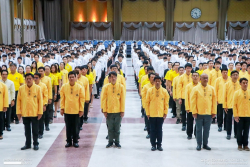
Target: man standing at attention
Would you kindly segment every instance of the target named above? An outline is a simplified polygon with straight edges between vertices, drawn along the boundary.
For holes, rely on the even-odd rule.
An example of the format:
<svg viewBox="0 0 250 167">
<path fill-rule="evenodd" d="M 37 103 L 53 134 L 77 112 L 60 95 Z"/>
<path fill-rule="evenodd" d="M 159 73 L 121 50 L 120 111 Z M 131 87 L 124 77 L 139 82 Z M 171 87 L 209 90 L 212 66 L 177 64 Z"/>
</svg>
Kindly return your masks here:
<svg viewBox="0 0 250 167">
<path fill-rule="evenodd" d="M 212 149 L 208 146 L 208 140 L 211 123 L 211 118 L 213 118 L 216 116 L 217 106 L 216 96 L 214 88 L 212 86 L 208 85 L 208 75 L 206 74 L 202 74 L 201 77 L 201 84 L 200 84 L 193 88 L 190 99 L 191 110 L 196 122 L 196 130 L 197 150 L 200 151 L 202 143 L 203 143 L 203 149 L 210 150 Z"/>
</svg>

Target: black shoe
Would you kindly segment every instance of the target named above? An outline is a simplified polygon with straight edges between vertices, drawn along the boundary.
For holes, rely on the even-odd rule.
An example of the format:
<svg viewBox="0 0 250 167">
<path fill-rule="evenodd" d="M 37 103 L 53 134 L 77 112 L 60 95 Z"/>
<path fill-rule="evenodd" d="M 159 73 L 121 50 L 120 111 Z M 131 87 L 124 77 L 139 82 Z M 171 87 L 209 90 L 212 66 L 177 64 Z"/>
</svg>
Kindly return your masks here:
<svg viewBox="0 0 250 167">
<path fill-rule="evenodd" d="M 186 126 L 183 126 L 182 129 L 182 131 L 186 131 Z"/>
<path fill-rule="evenodd" d="M 215 124 L 215 120 L 213 118 L 212 123 L 213 124 Z"/>
<path fill-rule="evenodd" d="M 109 138 L 108 134 L 106 137 L 107 141 Z"/>
<path fill-rule="evenodd" d="M 73 143 L 73 145 L 76 149 L 77 148 L 79 147 L 78 143 Z"/>
<path fill-rule="evenodd" d="M 46 131 L 50 131 L 50 130 L 49 126 L 46 126 L 45 129 Z"/>
<path fill-rule="evenodd" d="M 58 113 L 60 113 L 59 109 L 57 112 Z"/>
<path fill-rule="evenodd" d="M 201 150 L 201 145 L 197 145 L 196 150 L 199 151 Z"/>
<path fill-rule="evenodd" d="M 142 113 L 141 118 L 144 118 L 144 115 Z"/>
<path fill-rule="evenodd" d="M 82 122 L 85 124 L 89 123 L 88 122 L 87 120 Z"/>
<path fill-rule="evenodd" d="M 234 135 L 234 138 L 237 138 L 237 135 Z"/>
<path fill-rule="evenodd" d="M 226 139 L 229 140 L 231 139 L 231 135 L 227 135 Z"/>
<path fill-rule="evenodd" d="M 210 150 L 212 149 L 208 146 L 206 145 L 205 145 L 203 145 L 203 149 Z"/>
<path fill-rule="evenodd" d="M 151 151 L 155 151 L 156 149 L 156 147 L 152 146 Z"/>
<path fill-rule="evenodd" d="M 39 148 L 38 145 L 34 145 L 33 149 L 36 151 L 40 149 Z"/>
<path fill-rule="evenodd" d="M 106 148 L 109 148 L 113 146 L 113 143 L 109 142 L 107 146 L 106 144 Z"/>
<path fill-rule="evenodd" d="M 30 149 L 32 147 L 30 146 L 26 146 L 26 145 L 20 149 L 23 150 Z"/>
<path fill-rule="evenodd" d="M 11 130 L 8 126 L 6 129 L 7 131 L 11 131 Z"/>
<path fill-rule="evenodd" d="M 53 122 L 53 120 L 51 120 L 50 119 L 49 124 L 52 124 Z"/>
<path fill-rule="evenodd" d="M 16 119 L 15 124 L 19 124 L 19 121 L 17 120 Z"/>
<path fill-rule="evenodd" d="M 72 143 L 67 143 L 65 146 L 65 148 L 71 147 L 72 145 Z"/>
<path fill-rule="evenodd" d="M 218 130 L 220 133 L 222 131 L 222 127 L 219 127 Z"/>
<path fill-rule="evenodd" d="M 80 127 L 80 131 L 81 130 L 84 128 Z"/>
<path fill-rule="evenodd" d="M 188 136 L 187 139 L 190 140 L 192 139 L 192 136 Z"/>
<path fill-rule="evenodd" d="M 173 114 L 172 118 L 176 118 L 175 114 L 174 116 Z"/>
<path fill-rule="evenodd" d="M 144 131 L 147 131 L 147 127 L 144 127 Z"/>
<path fill-rule="evenodd" d="M 57 116 L 53 116 L 53 118 L 57 118 Z"/>
<path fill-rule="evenodd" d="M 162 151 L 163 151 L 163 149 L 160 145 L 158 148 L 157 146 L 157 150 Z"/>
<path fill-rule="evenodd" d="M 41 139 L 43 138 L 43 135 L 38 135 L 38 138 Z"/>
<path fill-rule="evenodd" d="M 173 110 L 171 110 L 171 113 L 173 113 Z"/>
<path fill-rule="evenodd" d="M 99 99 L 98 95 L 97 97 L 96 95 L 95 99 Z"/>
<path fill-rule="evenodd" d="M 146 139 L 150 139 L 150 136 L 149 133 L 146 137 Z"/>
<path fill-rule="evenodd" d="M 180 123 L 180 119 L 177 119 L 176 124 L 179 124 Z"/>
<path fill-rule="evenodd" d="M 115 143 L 115 146 L 119 149 L 121 149 L 121 145 L 119 143 Z"/>
<path fill-rule="evenodd" d="M 80 139 L 80 136 L 78 136 L 78 139 Z"/>
</svg>

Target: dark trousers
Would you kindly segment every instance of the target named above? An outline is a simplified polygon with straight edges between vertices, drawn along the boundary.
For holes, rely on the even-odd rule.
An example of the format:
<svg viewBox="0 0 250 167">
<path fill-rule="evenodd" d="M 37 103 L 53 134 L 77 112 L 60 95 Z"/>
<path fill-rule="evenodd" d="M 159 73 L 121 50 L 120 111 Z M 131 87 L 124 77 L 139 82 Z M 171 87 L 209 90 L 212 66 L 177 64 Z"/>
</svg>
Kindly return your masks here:
<svg viewBox="0 0 250 167">
<path fill-rule="evenodd" d="M 248 141 L 249 131 L 250 121 L 250 117 L 240 117 L 240 119 L 237 126 L 237 142 L 239 146 L 248 146 Z"/>
<path fill-rule="evenodd" d="M 197 115 L 197 119 L 195 119 L 196 123 L 196 137 L 197 143 L 198 145 L 202 145 L 203 142 L 203 145 L 207 145 L 208 143 L 209 134 L 211 123 L 212 118 L 211 115 Z"/>
<path fill-rule="evenodd" d="M 84 111 L 83 120 L 86 121 L 88 120 L 88 115 L 89 107 L 89 103 L 85 103 L 84 107 Z"/>
<path fill-rule="evenodd" d="M 151 128 L 150 137 L 150 141 L 152 146 L 155 147 L 157 145 L 159 147 L 161 146 L 162 142 L 162 128 L 164 120 L 163 117 L 150 117 L 149 119 Z M 156 141 L 157 139 L 157 143 Z"/>
<path fill-rule="evenodd" d="M 38 117 L 22 117 L 24 126 L 25 128 L 25 133 L 26 141 L 25 145 L 27 146 L 31 146 L 31 124 L 32 126 L 32 131 L 33 141 L 33 145 L 37 145 L 39 144 L 38 142 L 38 138 L 39 124 Z"/>
<path fill-rule="evenodd" d="M 186 131 L 187 135 L 192 137 L 193 131 L 193 127 L 194 119 L 192 113 L 193 112 L 189 112 L 188 114 L 187 112 L 187 130 Z M 194 134 L 196 137 L 196 126 L 195 124 Z"/>
<path fill-rule="evenodd" d="M 6 128 L 10 128 L 11 114 L 11 112 L 12 108 L 10 104 L 9 107 L 5 113 L 4 114 L 4 119 L 5 117 L 4 121 L 5 125 Z"/>
<path fill-rule="evenodd" d="M 145 126 L 147 127 L 147 131 L 149 135 L 150 133 L 150 121 L 147 116 L 146 113 L 145 108 L 144 110 L 144 114 Z"/>
<path fill-rule="evenodd" d="M 227 114 L 227 121 L 226 119 L 227 123 L 227 127 L 226 125 L 227 131 L 227 135 L 230 135 L 231 137 L 232 127 L 232 123 L 233 113 L 233 109 L 228 109 Z M 237 123 L 234 119 L 234 135 L 238 136 L 237 135 Z"/>
<path fill-rule="evenodd" d="M 14 120 L 18 121 L 18 118 L 16 114 L 16 102 L 18 93 L 18 91 L 15 91 L 15 104 L 13 107 L 12 105 L 11 116 L 11 121 L 15 121 Z"/>
<path fill-rule="evenodd" d="M 51 106 L 52 108 L 52 112 L 53 110 L 53 105 L 52 104 L 48 104 L 46 107 L 46 111 L 43 113 L 43 117 L 41 119 L 45 120 L 44 121 L 45 126 L 49 126 L 49 122 L 51 118 L 50 116 L 51 110 Z"/>
<path fill-rule="evenodd" d="M 176 102 L 172 99 L 174 98 L 171 99 L 172 105 L 172 111 L 174 116 L 178 115 L 176 113 Z"/>
<path fill-rule="evenodd" d="M 122 118 L 120 115 L 120 113 L 108 113 L 107 115 L 107 119 L 108 131 L 109 143 L 113 143 L 113 140 L 115 140 L 115 143 L 120 143 L 120 130 Z"/>
<path fill-rule="evenodd" d="M 4 126 L 4 112 L 2 111 L 0 111 L 0 136 L 4 135 L 3 134 Z"/>
<path fill-rule="evenodd" d="M 144 109 L 141 104 L 141 113 L 144 117 L 145 115 Z"/>
<path fill-rule="evenodd" d="M 226 120 L 227 116 L 222 106 L 222 104 L 218 104 L 217 107 L 217 117 L 218 127 L 222 127 L 223 123 L 223 120 L 224 120 L 224 129 L 226 129 Z M 225 115 L 224 118 L 224 119 L 223 119 L 223 115 Z"/>
<path fill-rule="evenodd" d="M 71 136 L 73 136 L 73 143 L 78 143 L 79 127 L 78 128 L 79 124 L 79 114 L 64 114 L 64 117 L 66 129 L 66 134 L 67 140 L 66 138 L 67 143 L 72 143 L 72 139 Z"/>
<path fill-rule="evenodd" d="M 187 112 L 186 114 L 185 105 L 185 99 L 182 99 L 181 111 L 182 123 L 183 126 L 186 126 Z"/>
<path fill-rule="evenodd" d="M 94 96 L 99 96 L 99 91 L 100 85 L 100 81 L 97 82 L 99 83 L 96 83 L 97 94 Z"/>
</svg>

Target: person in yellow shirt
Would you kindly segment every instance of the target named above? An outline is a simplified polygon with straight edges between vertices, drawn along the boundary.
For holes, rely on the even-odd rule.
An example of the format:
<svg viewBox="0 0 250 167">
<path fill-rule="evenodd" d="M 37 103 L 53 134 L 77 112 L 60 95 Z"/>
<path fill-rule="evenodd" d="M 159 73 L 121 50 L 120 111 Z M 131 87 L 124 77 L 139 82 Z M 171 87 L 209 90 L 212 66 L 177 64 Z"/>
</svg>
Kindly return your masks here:
<svg viewBox="0 0 250 167">
<path fill-rule="evenodd" d="M 145 105 L 147 104 L 145 104 L 147 92 L 148 90 L 149 89 L 154 86 L 154 79 L 156 75 L 155 73 L 149 73 L 148 76 L 150 82 L 143 87 L 142 92 L 142 105 L 144 113 L 145 117 L 144 115 L 145 126 L 148 133 L 149 134 L 145 137 L 148 139 L 150 138 L 150 126 L 149 121 L 146 115 L 145 110 Z"/>
<path fill-rule="evenodd" d="M 53 115 L 53 110 L 52 97 L 53 95 L 52 90 L 52 86 L 50 77 L 46 76 L 45 75 L 45 69 L 44 67 L 40 67 L 39 66 L 38 71 L 41 75 L 41 82 L 45 84 L 48 90 L 48 102 L 46 107 L 46 111 L 44 112 L 45 116 L 44 114 L 45 119 L 44 117 L 45 126 L 45 130 L 47 131 L 51 130 L 49 128 L 49 123 L 52 123 L 50 116 L 52 112 L 52 117 Z"/>
<path fill-rule="evenodd" d="M 153 73 L 154 72 L 154 68 L 152 66 L 148 66 L 147 70 L 147 74 L 142 77 L 141 82 L 141 90 L 144 86 L 144 85 L 148 84 L 150 82 L 148 76 L 149 73 Z"/>
<path fill-rule="evenodd" d="M 149 66 L 144 66 L 144 68 L 145 74 L 140 77 L 138 81 L 139 84 L 138 89 L 140 98 L 141 97 L 142 85 L 141 87 L 142 82 L 142 78 L 148 74 L 148 72 L 147 71 Z"/>
<path fill-rule="evenodd" d="M 9 98 L 8 89 L 6 85 L 4 83 L 0 82 L 0 140 L 4 139 L 3 138 L 3 131 L 5 128 L 5 113 L 9 107 Z"/>
<path fill-rule="evenodd" d="M 56 115 L 56 112 L 60 112 L 59 109 L 60 94 L 60 90 L 62 83 L 62 79 L 60 71 L 60 68 L 59 70 L 56 64 L 52 64 L 50 68 L 51 73 L 49 74 L 55 78 L 55 82 L 56 82 L 59 84 L 55 87 L 57 87 L 56 90 L 58 90 L 54 92 L 56 95 L 56 99 L 54 101 L 55 112 L 54 115 Z"/>
<path fill-rule="evenodd" d="M 34 77 L 35 84 L 41 87 L 41 89 L 43 100 L 43 112 L 47 111 L 46 110 L 46 107 L 48 103 L 48 91 L 47 86 L 43 83 L 41 81 L 41 75 L 40 73 L 36 73 L 35 72 Z M 43 138 L 44 126 L 44 118 L 45 116 L 44 113 L 39 121 L 39 127 L 38 138 L 41 139 Z"/>
<path fill-rule="evenodd" d="M 37 64 L 37 69 L 40 67 L 44 67 L 44 64 L 41 62 L 39 62 L 39 55 L 36 54 L 34 57 L 35 61 Z"/>
<path fill-rule="evenodd" d="M 190 98 L 190 106 L 191 106 L 190 110 L 192 113 L 196 123 L 196 132 L 197 148 L 196 146 L 197 151 L 201 151 L 201 146 L 203 143 L 203 149 L 210 150 L 212 149 L 208 146 L 208 140 L 211 123 L 211 118 L 215 118 L 217 111 L 217 107 L 216 96 L 214 88 L 212 86 L 208 85 L 208 75 L 206 74 L 202 74 L 200 78 L 201 82 L 202 83 L 193 88 Z"/>
<path fill-rule="evenodd" d="M 189 109 L 191 108 L 190 103 L 190 96 L 193 89 L 193 88 L 199 84 L 199 74 L 197 71 L 192 73 L 192 82 L 188 84 L 187 85 L 185 89 L 185 107 L 187 114 L 187 129 L 186 134 L 187 132 L 187 138 L 188 140 L 192 139 L 193 129 L 193 127 L 194 119 L 192 115 L 192 111 Z M 195 126 L 194 134 L 196 137 L 196 128 Z"/>
<path fill-rule="evenodd" d="M 29 65 L 28 64 L 25 68 L 25 74 L 30 73 L 34 75 L 34 74 L 35 73 L 31 72 L 31 66 Z"/>
<path fill-rule="evenodd" d="M 62 85 L 68 82 L 68 72 L 69 71 L 65 70 L 65 64 L 66 63 L 62 62 L 60 64 L 60 71 L 62 79 Z"/>
<path fill-rule="evenodd" d="M 182 119 L 182 131 L 186 131 L 186 117 L 187 113 L 186 115 L 185 104 L 185 91 L 186 85 L 192 82 L 192 77 L 191 73 L 192 69 L 192 65 L 189 63 L 188 62 L 185 66 L 185 70 L 186 72 L 180 77 L 177 88 L 177 100 L 179 101 L 175 103 L 179 103 L 181 105 L 181 109 L 182 115 L 181 113 Z"/>
<path fill-rule="evenodd" d="M 208 63 L 208 68 L 202 72 L 208 75 L 210 74 L 210 73 L 213 69 L 214 64 L 212 60 L 209 60 Z"/>
<path fill-rule="evenodd" d="M 37 62 L 35 61 L 33 61 L 31 65 L 31 72 L 34 74 L 38 72 Z"/>
<path fill-rule="evenodd" d="M 209 76 L 208 80 L 209 78 L 208 84 L 214 87 L 215 83 L 215 80 L 220 77 L 222 76 L 220 69 L 221 63 L 218 61 L 217 61 L 213 64 L 215 64 L 215 69 L 214 69 L 211 71 L 210 72 L 208 76 Z"/>
<path fill-rule="evenodd" d="M 14 122 L 14 119 L 16 124 L 19 124 L 19 121 L 16 114 L 16 100 L 18 95 L 19 87 L 23 85 L 24 83 L 24 81 L 23 76 L 16 71 L 17 67 L 15 63 L 13 63 L 10 65 L 11 73 L 8 74 L 8 79 L 12 81 L 14 83 L 15 89 L 15 104 L 12 108 L 11 117 L 11 122 Z"/>
<path fill-rule="evenodd" d="M 166 117 L 168 112 L 169 104 L 169 95 L 166 89 L 164 89 L 161 85 L 161 77 L 157 76 L 154 79 L 154 81 L 155 85 L 147 91 L 145 107 L 146 111 L 146 114 L 150 122 L 151 129 L 150 136 L 150 141 L 152 146 L 151 151 L 155 151 L 157 149 L 160 151 L 163 151 L 162 144 L 162 128 L 164 120 Z M 157 143 L 156 142 L 157 139 Z M 156 147 L 157 144 L 157 148 Z"/>
<path fill-rule="evenodd" d="M 179 67 L 178 70 L 179 76 L 175 77 L 173 81 L 173 99 L 176 105 L 176 115 L 177 119 L 176 124 L 179 124 L 181 121 L 181 115 L 180 117 L 181 109 L 181 104 L 179 104 L 177 96 L 177 91 L 180 78 L 184 73 L 184 69 L 183 67 Z"/>
<path fill-rule="evenodd" d="M 29 73 L 25 75 L 25 80 L 26 84 L 21 86 L 18 93 L 17 102 L 17 114 L 19 121 L 22 117 L 25 130 L 25 135 L 26 139 L 25 146 L 20 149 L 22 150 L 31 149 L 31 124 L 32 126 L 32 131 L 34 150 L 38 150 L 39 149 L 38 145 L 39 145 L 38 141 L 39 121 L 41 118 L 43 114 L 43 98 L 42 94 L 41 87 L 35 84 L 34 83 L 34 78 L 33 74 Z"/>
<path fill-rule="evenodd" d="M 250 151 L 250 150 L 248 146 L 249 128 L 250 124 L 250 91 L 248 88 L 248 79 L 244 78 L 241 78 L 240 81 L 241 88 L 235 92 L 233 99 L 233 112 L 234 118 L 238 125 L 237 126 L 237 138 L 238 150 L 240 151 L 244 150 L 246 151 Z M 243 145 L 243 149 L 242 147 Z"/>
<path fill-rule="evenodd" d="M 229 63 L 228 66 L 228 75 L 230 78 L 231 75 L 232 70 L 233 72 L 234 64 L 233 63 Z"/>
<path fill-rule="evenodd" d="M 79 129 L 79 117 L 82 117 L 84 108 L 85 96 L 84 88 L 80 85 L 81 84 L 76 83 L 76 72 L 72 71 L 68 73 L 69 83 L 64 84 L 61 89 L 60 91 L 61 99 L 61 112 L 60 112 L 62 116 L 64 115 L 66 130 L 66 134 L 67 140 L 66 138 L 67 143 L 64 147 L 68 147 L 72 146 L 72 135 L 73 137 L 73 145 L 76 149 L 77 148 L 79 147 L 78 143 Z"/>
<path fill-rule="evenodd" d="M 109 140 L 108 144 L 106 148 L 113 146 L 113 142 L 115 142 L 115 146 L 118 148 L 121 148 L 120 141 L 120 129 L 121 121 L 124 116 L 125 106 L 125 95 L 126 97 L 124 86 L 121 84 L 117 82 L 117 73 L 113 71 L 108 74 L 111 78 L 111 83 L 108 83 L 108 85 L 102 88 L 106 88 L 102 90 L 103 92 L 102 102 L 103 104 L 103 113 L 106 119 L 108 126 L 108 134 Z"/>
<path fill-rule="evenodd" d="M 123 86 L 125 90 L 126 93 L 126 85 L 125 78 L 119 74 L 118 73 L 118 69 L 116 65 L 111 65 L 110 68 L 110 70 L 116 72 L 117 74 L 117 82 L 123 85 Z M 107 84 L 108 84 L 108 76 L 106 76 L 104 80 L 104 85 Z"/>
<path fill-rule="evenodd" d="M 143 67 L 148 66 L 148 61 L 146 60 L 144 61 L 143 62 L 143 66 L 140 68 L 138 76 L 138 80 L 139 84 L 140 82 L 141 77 L 145 75 L 146 74 L 145 69 L 145 68 Z"/>
<path fill-rule="evenodd" d="M 65 64 L 65 68 L 68 72 L 72 71 L 72 66 L 68 64 L 67 57 L 65 57 L 67 56 L 63 57 L 63 61 Z"/>
<path fill-rule="evenodd" d="M 224 130 L 226 130 L 226 124 L 227 116 L 224 110 L 224 113 L 223 110 L 223 89 L 226 83 L 230 81 L 230 78 L 228 78 L 228 69 L 221 69 L 221 71 L 222 77 L 220 77 L 215 80 L 215 84 L 214 86 L 216 95 L 217 103 L 217 117 L 218 127 L 218 131 L 220 132 L 222 131 L 223 121 L 223 114 L 224 116 Z"/>
<path fill-rule="evenodd" d="M 233 97 L 235 92 L 239 89 L 240 89 L 240 85 L 238 81 L 239 76 L 239 72 L 235 70 L 234 69 L 231 73 L 231 80 L 227 82 L 224 86 L 223 93 L 223 106 L 225 113 L 226 111 L 227 119 L 226 121 L 227 137 L 226 137 L 229 141 L 231 138 L 232 126 L 233 108 Z M 236 139 L 237 131 L 237 124 L 235 120 L 234 121 L 234 136 Z M 221 97 L 221 94 L 220 95 Z"/>
<path fill-rule="evenodd" d="M 245 62 L 241 62 L 241 71 L 239 73 L 239 79 L 245 77 L 243 78 L 248 78 L 247 65 L 247 63 Z"/>
<path fill-rule="evenodd" d="M 235 65 L 235 70 L 239 72 L 241 71 L 241 63 L 240 62 L 236 62 Z M 240 79 L 240 78 L 239 77 L 239 79 Z"/>
</svg>

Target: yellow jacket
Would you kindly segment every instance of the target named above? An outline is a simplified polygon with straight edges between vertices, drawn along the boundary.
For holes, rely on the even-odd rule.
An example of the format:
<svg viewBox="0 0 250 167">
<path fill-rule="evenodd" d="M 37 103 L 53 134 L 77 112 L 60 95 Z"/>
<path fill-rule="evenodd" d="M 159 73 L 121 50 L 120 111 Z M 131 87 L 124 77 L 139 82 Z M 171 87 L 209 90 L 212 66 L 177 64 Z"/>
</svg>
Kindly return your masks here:
<svg viewBox="0 0 250 167">
<path fill-rule="evenodd" d="M 87 77 L 89 81 L 89 85 L 95 84 L 95 80 L 92 72 L 91 72 L 85 76 Z"/>
<path fill-rule="evenodd" d="M 48 92 L 48 98 L 49 100 L 52 99 L 52 86 L 50 77 L 46 76 L 45 76 L 41 78 L 41 82 L 43 83 L 47 86 Z"/>
<path fill-rule="evenodd" d="M 145 78 L 144 75 L 141 81 L 141 88 L 142 88 L 151 81 L 149 81 L 148 75 L 145 75 Z"/>
<path fill-rule="evenodd" d="M 216 71 L 214 68 L 209 74 L 208 77 L 208 84 L 214 87 L 215 83 L 215 80 L 220 77 L 222 76 L 221 71 L 221 70 Z"/>
<path fill-rule="evenodd" d="M 152 88 L 154 85 L 153 86 L 150 82 L 143 87 L 141 97 L 142 95 L 142 105 L 145 110 L 145 108 L 146 97 L 148 89 Z"/>
<path fill-rule="evenodd" d="M 146 73 L 144 67 L 141 67 L 139 71 L 139 76 L 138 74 L 139 79 L 138 81 L 140 84 L 141 80 L 141 77 L 145 75 L 146 75 Z"/>
<path fill-rule="evenodd" d="M 243 72 L 242 73 L 242 69 L 239 73 L 239 80 L 240 78 L 244 78 L 244 77 L 248 79 L 248 72 L 247 71 Z"/>
<path fill-rule="evenodd" d="M 117 74 L 117 81 L 116 82 L 123 85 L 123 86 L 126 92 L 126 85 L 125 78 L 119 74 Z M 106 76 L 104 80 L 104 85 L 108 84 L 109 83 L 108 78 L 108 76 Z"/>
<path fill-rule="evenodd" d="M 41 87 L 41 90 L 43 98 L 43 105 L 49 104 L 48 103 L 48 91 L 47 86 L 43 83 L 41 82 L 37 85 Z"/>
<path fill-rule="evenodd" d="M 237 81 L 234 83 L 231 79 L 230 81 L 226 83 L 223 87 L 224 87 L 223 92 L 223 108 L 225 108 L 232 109 L 233 107 L 233 97 L 235 92 L 241 88 L 241 87 L 238 81 Z"/>
<path fill-rule="evenodd" d="M 166 89 L 165 89 L 161 87 L 157 90 L 154 85 L 154 87 L 150 88 L 147 92 L 146 101 L 145 105 L 146 115 L 152 117 L 163 117 L 165 113 L 167 116 L 169 105 L 169 95 Z"/>
<path fill-rule="evenodd" d="M 235 92 L 233 99 L 233 113 L 234 117 L 250 117 L 250 91 L 249 89 L 245 91 L 240 88 L 240 89 Z"/>
<path fill-rule="evenodd" d="M 85 101 L 89 101 L 90 99 L 89 83 L 89 81 L 87 77 L 83 76 L 81 76 L 78 80 L 81 84 L 79 85 L 83 86 L 83 87 L 85 91 Z"/>
<path fill-rule="evenodd" d="M 117 113 L 124 112 L 125 110 L 125 90 L 123 85 L 118 83 L 117 83 L 114 85 L 110 83 L 108 83 L 107 86 L 103 87 L 103 93 L 102 100 L 103 112 L 112 113 Z"/>
<path fill-rule="evenodd" d="M 191 109 L 190 102 L 191 98 L 190 100 L 191 94 L 191 93 L 194 87 L 195 87 L 199 84 L 201 83 L 196 84 L 196 86 L 193 82 L 191 83 L 190 83 L 186 86 L 185 91 L 185 109 L 190 111 L 190 112 L 193 112 L 191 111 L 189 110 Z"/>
<path fill-rule="evenodd" d="M 209 68 L 205 70 L 202 72 L 206 74 L 209 76 L 210 72 L 214 69 L 210 70 Z"/>
<path fill-rule="evenodd" d="M 64 113 L 69 114 L 79 114 L 79 111 L 83 112 L 84 108 L 85 98 L 85 93 L 84 89 L 80 84 L 76 83 L 74 84 L 76 85 L 72 86 L 68 83 L 67 83 L 62 86 L 60 91 L 61 103 L 61 109 L 64 109 Z"/>
<path fill-rule="evenodd" d="M 173 94 L 173 99 L 177 99 L 177 90 L 178 84 L 180 77 L 181 76 L 178 76 L 174 78 L 173 83 L 173 92 L 172 90 Z"/>
<path fill-rule="evenodd" d="M 225 84 L 231 80 L 231 78 L 227 78 L 227 80 L 224 80 L 223 77 L 220 77 L 216 79 L 215 82 L 215 86 L 214 86 L 217 99 L 218 104 L 223 104 L 223 89 L 225 86 Z"/>
<path fill-rule="evenodd" d="M 187 85 L 187 84 L 192 83 L 192 74 L 188 75 L 185 73 L 181 76 L 180 77 L 180 78 L 178 82 L 177 91 L 177 99 L 185 99 L 185 89 Z"/>
<path fill-rule="evenodd" d="M 1 98 L 0 103 L 0 112 L 3 112 L 3 108 L 6 107 L 8 108 L 9 106 L 9 102 L 8 89 L 6 85 L 4 83 L 0 82 L 0 100 Z"/>
<path fill-rule="evenodd" d="M 68 71 L 64 69 L 59 73 L 61 73 L 62 79 L 62 84 L 64 84 L 68 82 Z"/>
<path fill-rule="evenodd" d="M 103 92 L 105 91 L 101 91 L 100 100 L 101 98 L 101 109 L 103 109 L 103 103 L 104 105 L 103 98 Z M 106 89 L 104 88 L 107 87 L 109 85 L 107 84 L 105 85 L 104 85 L 102 89 Z"/>
<path fill-rule="evenodd" d="M 38 61 L 37 64 L 37 68 L 42 67 L 44 67 L 44 64 L 43 63 Z"/>
<path fill-rule="evenodd" d="M 204 87 L 200 84 L 193 88 L 193 89 L 191 93 L 190 102 L 191 109 L 190 110 L 193 114 L 206 115 L 216 114 L 217 112 L 217 104 L 215 91 L 213 87 L 209 85 L 208 85 L 205 87 Z"/>
<path fill-rule="evenodd" d="M 65 68 L 68 72 L 72 71 L 72 66 L 68 64 L 67 65 L 66 63 Z"/>
<path fill-rule="evenodd" d="M 40 86 L 33 84 L 30 88 L 25 84 L 20 87 L 19 90 L 17 98 L 17 101 L 16 114 L 21 114 L 23 118 L 24 117 L 36 117 L 43 114 L 43 98 Z"/>
<path fill-rule="evenodd" d="M 166 80 L 168 80 L 172 82 L 172 87 L 173 85 L 173 81 L 175 77 L 180 76 L 178 75 L 180 74 L 175 71 L 168 71 L 166 75 Z"/>
<path fill-rule="evenodd" d="M 23 75 L 16 72 L 14 75 L 10 73 L 8 74 L 8 78 L 6 78 L 10 80 L 14 83 L 15 89 L 15 91 L 18 91 L 20 86 L 20 85 L 24 83 L 24 79 Z"/>
</svg>

